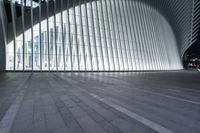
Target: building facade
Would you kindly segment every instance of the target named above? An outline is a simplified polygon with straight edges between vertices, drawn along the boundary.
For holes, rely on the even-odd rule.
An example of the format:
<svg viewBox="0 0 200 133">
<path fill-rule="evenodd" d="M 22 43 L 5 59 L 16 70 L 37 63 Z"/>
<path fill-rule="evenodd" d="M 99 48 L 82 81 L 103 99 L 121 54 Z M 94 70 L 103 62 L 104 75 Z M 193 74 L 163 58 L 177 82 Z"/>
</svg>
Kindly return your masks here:
<svg viewBox="0 0 200 133">
<path fill-rule="evenodd" d="M 157 0 L 157 4 L 141 0 L 65 0 L 51 0 L 35 2 L 31 0 L 27 0 L 26 3 L 22 0 L 13 0 L 10 3 L 12 17 L 12 21 L 7 24 L 7 31 L 5 50 L 6 64 L 4 69 L 11 71 L 133 71 L 156 70 L 177 70 L 183 68 L 181 60 L 183 51 L 190 45 L 190 33 L 192 18 L 192 10 L 193 4 L 184 3 L 184 5 L 180 6 L 174 14 L 178 14 L 176 22 L 172 22 L 170 12 L 174 10 L 173 6 L 178 3 L 170 5 L 164 3 L 160 4 Z M 180 7 L 187 6 L 189 10 L 185 17 L 179 18 L 182 15 Z M 160 10 L 161 5 L 166 10 Z M 172 10 L 166 12 L 168 8 Z M 190 19 L 185 22 L 186 18 Z M 178 23 L 182 23 L 181 27 Z M 157 6 L 152 6 L 154 4 Z"/>
</svg>

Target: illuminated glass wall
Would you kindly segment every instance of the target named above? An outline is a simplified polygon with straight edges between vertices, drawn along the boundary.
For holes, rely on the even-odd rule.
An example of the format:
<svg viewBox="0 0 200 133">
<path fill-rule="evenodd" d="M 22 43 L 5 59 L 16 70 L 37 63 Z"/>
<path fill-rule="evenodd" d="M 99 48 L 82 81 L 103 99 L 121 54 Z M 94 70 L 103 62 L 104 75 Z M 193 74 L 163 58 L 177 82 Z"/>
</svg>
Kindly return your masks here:
<svg viewBox="0 0 200 133">
<path fill-rule="evenodd" d="M 24 29 L 24 24 L 27 20 L 22 16 L 22 23 L 23 33 L 15 37 L 6 47 L 7 52 L 6 59 L 6 70 L 27 71 L 108 71 L 156 70 L 163 70 L 182 69 L 182 65 L 180 61 L 180 57 L 178 53 L 176 39 L 170 26 L 163 16 L 153 8 L 143 3 L 130 0 L 92 0 L 83 2 L 83 0 L 76 0 L 64 2 L 64 0 L 60 0 L 60 5 L 55 1 L 50 0 L 42 4 L 47 4 L 47 9 L 41 8 L 41 2 L 40 0 L 38 6 L 33 6 L 30 8 L 31 12 L 30 18 L 32 27 L 27 30 Z M 63 5 L 64 3 L 68 5 L 74 4 L 73 5 L 64 10 Z M 33 23 L 35 15 L 40 21 L 36 24 Z M 42 12 L 46 13 L 46 19 L 41 19 Z M 13 23 L 13 32 L 16 32 L 17 26 Z M 53 9 L 48 5 L 53 2 Z M 55 13 L 50 16 L 48 15 L 50 11 Z M 58 8 L 59 6 L 59 12 L 57 12 Z M 32 1 L 30 4 L 33 5 Z"/>
</svg>

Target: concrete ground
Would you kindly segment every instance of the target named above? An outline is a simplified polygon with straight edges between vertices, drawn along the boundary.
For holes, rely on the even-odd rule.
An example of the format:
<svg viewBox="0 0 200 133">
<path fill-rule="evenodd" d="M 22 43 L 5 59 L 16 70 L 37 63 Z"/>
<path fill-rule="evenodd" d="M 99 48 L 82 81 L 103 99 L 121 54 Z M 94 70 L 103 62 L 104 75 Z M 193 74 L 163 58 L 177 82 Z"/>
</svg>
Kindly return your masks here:
<svg viewBox="0 0 200 133">
<path fill-rule="evenodd" d="M 165 133 L 200 133 L 200 73 L 188 71 L 172 71 L 170 72 L 137 72 L 95 73 L 10 73 L 6 73 L 0 74 L 0 133 L 152 133 L 156 132 Z"/>
</svg>

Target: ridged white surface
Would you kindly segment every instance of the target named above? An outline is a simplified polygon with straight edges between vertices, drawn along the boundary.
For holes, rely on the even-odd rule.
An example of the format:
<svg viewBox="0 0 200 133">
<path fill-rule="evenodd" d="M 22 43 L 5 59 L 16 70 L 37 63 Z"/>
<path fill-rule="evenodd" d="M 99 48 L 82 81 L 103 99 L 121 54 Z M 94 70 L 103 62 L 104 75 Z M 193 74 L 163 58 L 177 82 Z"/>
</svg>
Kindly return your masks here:
<svg viewBox="0 0 200 133">
<path fill-rule="evenodd" d="M 102 0 L 100 1 L 91 1 L 81 5 L 74 5 L 74 7 L 56 14 L 41 22 L 35 25 L 30 29 L 24 32 L 24 39 L 23 35 L 17 36 L 15 40 L 7 45 L 7 62 L 6 66 L 7 70 L 41 70 L 64 71 L 116 71 L 149 70 L 167 70 L 182 69 L 181 61 L 178 49 L 178 45 L 175 33 L 166 17 L 151 6 L 148 5 L 141 2 L 126 0 Z M 54 2 L 54 7 L 56 7 L 56 2 Z"/>
</svg>

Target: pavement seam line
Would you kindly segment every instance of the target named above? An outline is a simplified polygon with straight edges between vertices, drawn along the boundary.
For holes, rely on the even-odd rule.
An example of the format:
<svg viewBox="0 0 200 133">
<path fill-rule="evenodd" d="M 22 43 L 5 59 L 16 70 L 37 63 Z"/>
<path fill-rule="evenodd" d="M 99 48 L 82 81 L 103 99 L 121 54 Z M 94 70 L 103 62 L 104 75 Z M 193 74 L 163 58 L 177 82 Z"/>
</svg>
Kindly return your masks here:
<svg viewBox="0 0 200 133">
<path fill-rule="evenodd" d="M 91 96 L 96 99 L 108 105 L 121 112 L 143 124 L 148 127 L 160 133 L 174 133 L 174 132 L 166 128 L 161 125 L 156 123 L 141 116 L 135 113 L 130 111 L 127 109 L 112 102 L 110 102 L 110 101 L 100 97 L 97 95 L 93 93 L 90 93 L 90 97 Z"/>
</svg>

